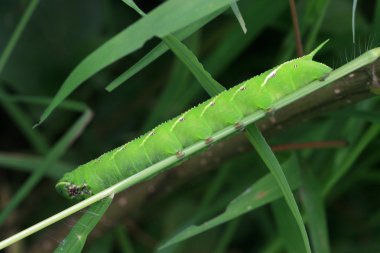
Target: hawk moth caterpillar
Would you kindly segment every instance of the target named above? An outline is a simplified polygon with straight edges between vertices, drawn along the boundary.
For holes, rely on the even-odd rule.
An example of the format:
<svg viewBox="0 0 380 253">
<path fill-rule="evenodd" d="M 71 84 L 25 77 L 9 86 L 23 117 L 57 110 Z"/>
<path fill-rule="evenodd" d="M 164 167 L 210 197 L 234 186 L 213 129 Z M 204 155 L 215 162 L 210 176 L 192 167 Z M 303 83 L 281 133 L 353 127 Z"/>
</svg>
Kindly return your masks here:
<svg viewBox="0 0 380 253">
<path fill-rule="evenodd" d="M 219 131 L 232 125 L 237 126 L 236 131 L 240 130 L 241 126 L 239 122 L 244 118 L 259 110 L 268 110 L 274 102 L 287 95 L 316 80 L 324 78 L 332 69 L 324 64 L 313 60 L 314 56 L 327 41 L 319 46 L 309 54 L 283 63 L 265 72 L 239 84 L 209 99 L 195 107 L 168 121 L 161 124 L 145 134 L 119 147 L 114 149 L 66 174 L 59 181 L 56 186 L 57 191 L 66 198 L 78 200 L 84 199 L 103 190 L 136 173 L 172 155 L 177 155 L 179 161 L 183 156 L 182 150 L 200 141 L 211 142 L 210 136 Z"/>
</svg>

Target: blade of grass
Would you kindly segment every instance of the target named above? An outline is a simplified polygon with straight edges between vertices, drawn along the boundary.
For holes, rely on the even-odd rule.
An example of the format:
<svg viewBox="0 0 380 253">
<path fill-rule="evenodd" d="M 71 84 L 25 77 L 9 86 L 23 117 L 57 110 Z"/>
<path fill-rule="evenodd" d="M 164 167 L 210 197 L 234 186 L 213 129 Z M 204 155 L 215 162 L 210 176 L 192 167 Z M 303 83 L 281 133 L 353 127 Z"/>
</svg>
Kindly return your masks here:
<svg viewBox="0 0 380 253">
<path fill-rule="evenodd" d="M 121 252 L 126 253 L 134 253 L 135 251 L 129 238 L 127 232 L 122 225 L 119 225 L 116 229 L 115 233 L 121 249 Z"/>
<path fill-rule="evenodd" d="M 48 150 L 48 143 L 45 137 L 39 133 L 39 131 L 31 129 L 33 125 L 27 114 L 22 111 L 11 98 L 11 96 L 0 86 L 0 103 L 9 116 L 13 121 L 26 138 L 35 151 L 40 154 L 45 154 Z"/>
<path fill-rule="evenodd" d="M 236 219 L 228 223 L 227 228 L 226 228 L 224 233 L 221 237 L 219 242 L 215 249 L 215 253 L 223 253 L 228 251 L 226 250 L 233 237 L 235 232 L 236 232 L 239 222 L 239 219 Z"/>
<path fill-rule="evenodd" d="M 324 14 L 324 9 L 320 7 L 323 1 L 324 2 L 328 0 L 318 0 L 314 1 L 307 1 L 304 8 L 299 10 L 300 17 L 299 21 L 300 29 L 300 33 L 304 35 L 307 30 L 312 30 L 309 36 L 306 40 L 312 48 L 314 42 L 312 37 L 315 36 L 319 29 L 318 22 L 322 22 L 322 18 Z M 291 31 L 286 35 L 281 47 L 281 54 L 275 59 L 274 63 L 280 63 L 290 59 L 293 53 L 295 48 L 294 37 L 293 31 Z"/>
<path fill-rule="evenodd" d="M 283 197 L 281 191 L 272 174 L 268 174 L 253 184 L 248 188 L 228 205 L 223 213 L 200 225 L 196 226 L 191 226 L 181 232 L 176 234 L 162 245 L 159 248 L 165 248 L 179 242 L 199 234 L 242 215 L 248 212 L 252 211 L 281 197 Z M 284 169 L 292 189 L 296 189 L 300 184 L 299 173 L 294 163 L 294 159 L 289 159 L 284 165 Z"/>
<path fill-rule="evenodd" d="M 325 17 L 330 0 L 318 0 L 320 1 L 315 1 L 317 5 L 317 9 L 316 7 L 315 9 L 317 13 L 315 16 L 317 17 L 316 20 L 312 20 L 314 21 L 312 27 L 311 25 L 311 30 L 306 41 L 305 46 L 305 52 L 310 52 L 314 47 L 320 28 Z"/>
<path fill-rule="evenodd" d="M 164 40 L 169 47 L 176 55 L 189 69 L 202 86 L 210 96 L 214 96 L 219 93 L 225 90 L 223 86 L 219 84 L 216 80 L 212 78 L 210 74 L 205 70 L 203 66 L 198 60 L 196 56 L 183 44 L 177 39 L 173 36 L 169 35 Z"/>
<path fill-rule="evenodd" d="M 353 0 L 352 15 L 352 32 L 353 44 L 355 44 L 355 17 L 357 4 L 357 0 Z"/>
<path fill-rule="evenodd" d="M 10 168 L 21 171 L 32 172 L 36 170 L 42 166 L 44 162 L 43 163 L 44 158 L 37 156 L 25 154 L 13 153 L 8 153 L 0 152 L 0 167 Z M 46 175 L 53 179 L 57 180 L 66 172 L 70 171 L 74 167 L 64 163 L 58 162 L 52 165 L 54 169 L 46 171 Z"/>
<path fill-rule="evenodd" d="M 177 110 L 177 105 L 176 101 L 181 100 L 181 97 L 186 93 L 190 86 L 191 74 L 183 63 L 176 58 L 175 60 L 168 80 L 164 90 L 160 95 L 153 109 L 149 114 L 142 128 L 142 132 L 145 132 L 151 129 L 158 124 L 176 114 Z"/>
<path fill-rule="evenodd" d="M 83 114 L 65 134 L 61 138 L 51 149 L 47 155 L 41 167 L 34 171 L 33 173 L 19 189 L 16 193 L 12 198 L 12 199 L 2 211 L 0 214 L 0 224 L 2 224 L 5 220 L 11 213 L 28 195 L 33 188 L 39 181 L 43 176 L 48 169 L 55 163 L 57 159 L 65 153 L 67 149 L 74 140 L 79 136 L 83 129 L 88 123 L 92 116 L 92 111 L 88 110 L 83 113 Z"/>
<path fill-rule="evenodd" d="M 163 42 L 161 42 L 135 64 L 120 75 L 115 79 L 108 85 L 106 87 L 106 91 L 112 91 L 118 87 L 136 74 L 169 50 L 168 46 Z M 220 14 L 222 11 L 216 12 L 202 19 L 175 33 L 175 36 L 180 40 L 187 38 L 191 34 L 198 30 L 211 20 Z"/>
<path fill-rule="evenodd" d="M 48 97 L 35 96 L 15 95 L 8 98 L 12 101 L 19 103 L 24 103 L 28 104 L 45 106 L 52 102 L 52 98 Z M 72 100 L 66 100 L 58 107 L 61 109 L 66 110 L 74 112 L 81 112 L 81 113 L 87 109 L 88 109 L 88 106 L 84 103 Z"/>
<path fill-rule="evenodd" d="M 285 200 L 283 199 L 278 199 L 271 204 L 272 209 L 276 221 L 280 236 L 283 242 L 284 247 L 288 253 L 294 253 L 292 252 L 303 253 L 308 251 L 305 248 L 301 234 L 299 232 L 298 225 L 295 221 L 292 213 L 289 209 Z"/>
<path fill-rule="evenodd" d="M 36 8 L 39 3 L 39 0 L 31 0 L 20 20 L 9 41 L 0 57 L 0 75 L 1 75 L 6 64 L 19 39 Z"/>
<path fill-rule="evenodd" d="M 244 21 L 244 19 L 241 14 L 238 6 L 236 0 L 231 0 L 231 8 L 233 11 L 233 12 L 237 19 L 245 35 L 247 32 L 247 30 L 246 25 Z"/>
<path fill-rule="evenodd" d="M 281 237 L 278 237 L 273 240 L 264 248 L 259 252 L 264 253 L 276 253 L 280 252 L 283 246 L 283 241 L 279 238 Z"/>
<path fill-rule="evenodd" d="M 377 137 L 380 133 L 380 125 L 372 124 L 368 130 L 364 134 L 360 139 L 357 144 L 352 146 L 352 147 L 343 161 L 341 165 L 333 170 L 331 175 L 326 182 L 323 188 L 323 194 L 325 197 L 328 193 L 334 186 L 348 171 L 354 164 L 360 155 L 370 142 Z"/>
<path fill-rule="evenodd" d="M 224 90 L 224 87 L 220 85 L 217 81 L 212 78 L 211 76 L 204 68 L 192 51 L 188 49 L 188 47 L 181 42 L 176 36 L 170 34 L 162 38 L 163 41 L 171 50 L 187 67 L 193 74 L 196 79 L 201 83 L 203 88 L 210 94 L 216 94 Z M 130 5 L 136 12 L 144 14 L 141 16 L 145 17 L 147 15 L 143 11 L 139 9 L 137 5 L 131 0 L 129 0 L 127 4 Z"/>
<path fill-rule="evenodd" d="M 322 189 L 320 184 L 315 177 L 310 171 L 301 171 L 302 185 L 302 201 L 304 206 L 305 212 L 307 219 L 307 225 L 309 229 L 310 233 L 311 243 L 313 248 L 313 252 L 323 253 L 327 253 L 331 252 L 330 248 L 328 232 L 326 215 L 324 202 L 322 194 Z"/>
<path fill-rule="evenodd" d="M 117 60 L 133 52 L 142 47 L 145 42 L 155 36 L 162 37 L 175 32 L 215 12 L 217 12 L 229 5 L 230 0 L 209 0 L 206 5 L 203 0 L 184 1 L 180 0 L 171 0 L 162 4 L 147 15 L 115 36 L 98 48 L 81 62 L 70 74 L 59 89 L 52 102 L 45 110 L 40 118 L 39 124 L 43 122 L 61 102 L 86 80 L 99 71 Z"/>
<path fill-rule="evenodd" d="M 112 202 L 114 196 L 110 196 L 92 205 L 86 212 L 77 222 L 74 227 L 70 231 L 70 232 L 63 241 L 59 245 L 54 252 L 57 253 L 66 252 L 64 253 L 70 252 L 74 253 L 75 252 L 81 252 L 85 244 L 87 237 L 102 217 Z"/>
<path fill-rule="evenodd" d="M 374 18 L 372 31 L 379 31 L 380 29 L 380 0 L 377 0 L 376 3 L 376 5 L 374 11 Z M 374 37 L 375 44 L 380 42 L 380 34 L 375 32 Z"/>
<path fill-rule="evenodd" d="M 283 172 L 280 164 L 259 130 L 256 126 L 252 125 L 247 128 L 248 130 L 246 134 L 249 140 L 264 162 L 272 174 L 275 178 L 284 196 L 286 202 L 298 226 L 300 232 L 302 236 L 303 241 L 306 252 L 311 252 L 311 251 L 307 234 L 302 218 L 295 199 L 291 191 L 291 189 Z"/>
</svg>

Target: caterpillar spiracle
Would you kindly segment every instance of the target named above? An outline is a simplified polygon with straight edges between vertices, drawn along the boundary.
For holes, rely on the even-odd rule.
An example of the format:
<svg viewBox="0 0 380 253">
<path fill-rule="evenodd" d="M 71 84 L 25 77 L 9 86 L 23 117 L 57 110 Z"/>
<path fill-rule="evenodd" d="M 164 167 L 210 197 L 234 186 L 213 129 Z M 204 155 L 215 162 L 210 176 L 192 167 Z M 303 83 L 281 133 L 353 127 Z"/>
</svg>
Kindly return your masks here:
<svg viewBox="0 0 380 253">
<path fill-rule="evenodd" d="M 205 141 L 216 132 L 232 125 L 238 124 L 240 120 L 252 114 L 258 110 L 269 109 L 273 103 L 313 81 L 325 77 L 332 69 L 324 64 L 313 60 L 313 57 L 324 44 L 323 43 L 308 55 L 285 62 L 265 72 L 235 86 L 215 96 L 174 118 L 156 127 L 147 133 L 119 147 L 114 149 L 66 174 L 56 185 L 57 191 L 66 198 L 78 200 L 84 199 L 107 188 L 132 175 L 172 155 L 180 154 L 183 149 L 199 141 Z"/>
</svg>

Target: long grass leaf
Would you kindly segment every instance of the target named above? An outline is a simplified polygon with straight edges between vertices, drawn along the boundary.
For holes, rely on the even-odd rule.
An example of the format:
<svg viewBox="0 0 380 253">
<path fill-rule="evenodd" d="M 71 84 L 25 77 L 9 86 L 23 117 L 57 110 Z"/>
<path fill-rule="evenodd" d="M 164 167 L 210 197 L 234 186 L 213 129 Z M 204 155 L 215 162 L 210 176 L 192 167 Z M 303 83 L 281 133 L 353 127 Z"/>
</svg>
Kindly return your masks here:
<svg viewBox="0 0 380 253">
<path fill-rule="evenodd" d="M 255 125 L 252 125 L 247 128 L 247 132 L 246 134 L 249 140 L 264 162 L 278 183 L 280 188 L 284 195 L 285 200 L 292 213 L 295 220 L 301 233 L 305 248 L 307 252 L 311 252 L 307 233 L 299 210 L 295 199 L 291 191 L 291 189 L 283 172 L 281 166 L 278 161 L 270 147 L 267 143 L 259 130 Z"/>
<path fill-rule="evenodd" d="M 39 3 L 39 0 L 30 0 L 29 4 L 25 12 L 22 16 L 11 37 L 0 57 L 0 75 L 1 75 L 10 55 L 14 49 L 26 26 L 35 10 Z"/>
<path fill-rule="evenodd" d="M 57 253 L 80 253 L 84 247 L 87 237 L 102 217 L 112 202 L 114 196 L 110 196 L 92 205 L 82 216 L 76 223 L 74 227 L 70 231 L 70 232 L 63 241 L 59 245 L 54 252 Z"/>
<path fill-rule="evenodd" d="M 164 3 L 155 9 L 143 18 L 140 19 L 135 23 L 116 35 L 84 59 L 70 74 L 59 89 L 52 102 L 45 110 L 40 118 L 40 124 L 44 121 L 60 103 L 85 81 L 100 70 L 121 58 L 141 48 L 146 41 L 156 36 L 161 38 L 182 29 L 190 24 L 224 8 L 229 5 L 230 0 L 210 0 L 206 3 L 202 0 L 185 1 L 179 0 L 172 0 Z"/>
<path fill-rule="evenodd" d="M 247 30 L 245 22 L 243 16 L 241 14 L 238 6 L 236 0 L 231 0 L 231 8 L 233 11 L 233 12 L 237 19 L 244 33 L 247 33 Z"/>
<path fill-rule="evenodd" d="M 248 188 L 228 205 L 223 213 L 200 225 L 196 226 L 194 225 L 189 227 L 168 240 L 159 248 L 164 248 L 189 238 L 204 232 L 214 227 L 224 223 L 242 215 L 246 213 L 254 210 L 275 200 L 282 197 L 281 190 L 272 175 L 268 174 Z M 284 169 L 292 189 L 296 189 L 300 184 L 299 172 L 295 163 L 294 159 L 291 159 L 284 163 Z"/>
<path fill-rule="evenodd" d="M 274 202 L 271 205 L 278 228 L 280 238 L 282 239 L 284 248 L 285 248 L 287 253 L 291 253 L 295 252 L 299 253 L 303 253 L 307 252 L 304 245 L 301 233 L 299 231 L 298 225 L 294 218 L 292 213 L 288 207 L 286 201 L 283 199 L 279 199 Z"/>
<path fill-rule="evenodd" d="M 154 61 L 170 49 L 168 47 L 164 42 L 161 42 L 135 64 L 131 67 L 125 71 L 111 82 L 110 84 L 106 86 L 106 91 L 112 91 L 118 87 L 144 68 Z M 196 31 L 218 15 L 219 15 L 221 11 L 219 12 L 213 13 L 208 16 L 193 23 L 187 27 L 175 33 L 175 35 L 179 40 L 183 40 Z"/>
<path fill-rule="evenodd" d="M 42 165 L 36 170 L 33 173 L 26 181 L 18 190 L 12 199 L 0 213 L 0 224 L 2 224 L 5 220 L 18 205 L 25 199 L 36 184 L 38 183 L 45 173 L 47 169 L 51 168 L 52 164 L 54 164 L 60 156 L 62 156 L 73 141 L 79 136 L 83 129 L 88 123 L 92 116 L 92 111 L 88 110 L 83 113 L 83 114 L 52 148 L 46 157 Z"/>
<path fill-rule="evenodd" d="M 330 249 L 327 225 L 327 221 L 325 211 L 325 207 L 323 198 L 322 193 L 322 189 L 320 184 L 315 177 L 310 171 L 302 171 L 301 175 L 302 181 L 302 187 L 303 191 L 301 191 L 304 208 L 307 219 L 307 225 L 309 229 L 310 233 L 311 243 L 313 248 L 313 252 L 324 253 L 331 253 Z"/>
<path fill-rule="evenodd" d="M 359 156 L 371 141 L 377 137 L 380 133 L 380 125 L 374 123 L 365 133 L 360 139 L 356 145 L 354 145 L 343 160 L 343 163 L 339 167 L 334 169 L 331 175 L 326 182 L 323 188 L 323 195 L 325 196 L 334 186 L 348 171 L 355 163 Z"/>
<path fill-rule="evenodd" d="M 0 167 L 9 168 L 22 171 L 28 172 L 32 172 L 36 170 L 42 166 L 44 162 L 44 158 L 43 157 L 25 154 L 15 153 L 10 153 L 0 152 Z M 63 174 L 63 173 L 67 172 L 72 169 L 73 166 L 59 162 L 57 162 L 51 166 L 55 169 L 53 170 L 47 170 L 45 175 L 57 181 Z"/>
<path fill-rule="evenodd" d="M 41 154 L 46 153 L 49 145 L 46 139 L 38 130 L 34 131 L 32 128 L 33 124 L 31 120 L 27 114 L 17 105 L 15 101 L 12 100 L 12 96 L 10 95 L 0 86 L 0 103 L 9 116 L 11 118 L 18 128 L 26 138 L 35 151 Z"/>
</svg>

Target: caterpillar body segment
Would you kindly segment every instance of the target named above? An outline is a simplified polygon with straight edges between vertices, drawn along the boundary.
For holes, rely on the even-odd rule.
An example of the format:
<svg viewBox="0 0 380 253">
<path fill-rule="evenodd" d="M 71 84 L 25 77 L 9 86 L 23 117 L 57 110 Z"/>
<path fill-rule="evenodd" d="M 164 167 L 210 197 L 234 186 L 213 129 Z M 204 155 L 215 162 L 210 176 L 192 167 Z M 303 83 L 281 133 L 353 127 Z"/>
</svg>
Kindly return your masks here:
<svg viewBox="0 0 380 253">
<path fill-rule="evenodd" d="M 116 148 L 64 175 L 62 179 L 57 183 L 56 188 L 60 194 L 67 198 L 79 200 L 86 198 L 109 187 L 126 178 L 170 156 L 182 154 L 182 150 L 199 141 L 209 141 L 214 133 L 232 125 L 238 126 L 242 119 L 261 109 L 270 109 L 274 102 L 306 85 L 327 75 L 333 69 L 321 63 L 311 60 L 315 53 L 322 47 L 324 43 L 308 55 L 288 61 L 225 91 L 178 116 L 162 124 L 140 137 L 135 139 L 120 147 Z"/>
</svg>

